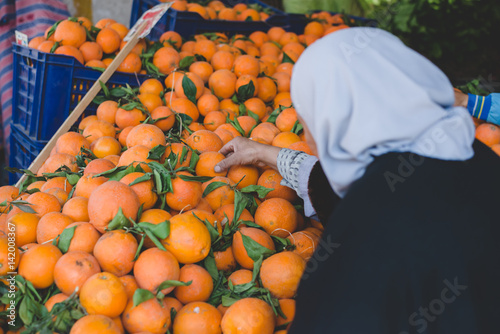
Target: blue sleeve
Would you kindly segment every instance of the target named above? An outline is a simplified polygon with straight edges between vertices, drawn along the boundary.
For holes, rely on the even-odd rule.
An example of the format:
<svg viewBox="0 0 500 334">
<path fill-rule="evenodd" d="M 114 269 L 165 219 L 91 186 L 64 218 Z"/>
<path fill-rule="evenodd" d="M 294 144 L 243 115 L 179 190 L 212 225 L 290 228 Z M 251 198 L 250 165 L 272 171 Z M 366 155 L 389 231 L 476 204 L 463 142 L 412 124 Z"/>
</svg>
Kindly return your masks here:
<svg viewBox="0 0 500 334">
<path fill-rule="evenodd" d="M 487 96 L 481 96 L 470 94 L 468 94 L 469 96 L 467 108 L 471 115 L 476 118 L 498 125 L 500 125 L 500 93 L 493 93 Z"/>
</svg>

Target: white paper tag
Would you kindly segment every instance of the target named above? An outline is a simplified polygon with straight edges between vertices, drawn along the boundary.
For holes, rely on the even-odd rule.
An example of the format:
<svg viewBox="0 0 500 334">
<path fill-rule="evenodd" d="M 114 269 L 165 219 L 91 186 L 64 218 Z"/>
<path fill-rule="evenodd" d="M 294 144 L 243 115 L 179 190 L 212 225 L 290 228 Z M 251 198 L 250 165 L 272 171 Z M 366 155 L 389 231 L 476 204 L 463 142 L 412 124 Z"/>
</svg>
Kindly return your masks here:
<svg viewBox="0 0 500 334">
<path fill-rule="evenodd" d="M 15 33 L 16 43 L 20 45 L 27 46 L 28 46 L 28 36 L 25 34 L 21 32 L 16 30 Z"/>
<path fill-rule="evenodd" d="M 166 12 L 173 4 L 173 1 L 168 3 L 160 4 L 154 7 L 143 13 L 141 17 L 134 25 L 130 30 L 126 36 L 125 35 L 124 41 L 130 40 L 140 26 L 146 21 L 147 23 L 140 33 L 139 38 L 143 38 L 147 36 L 155 25 Z"/>
</svg>

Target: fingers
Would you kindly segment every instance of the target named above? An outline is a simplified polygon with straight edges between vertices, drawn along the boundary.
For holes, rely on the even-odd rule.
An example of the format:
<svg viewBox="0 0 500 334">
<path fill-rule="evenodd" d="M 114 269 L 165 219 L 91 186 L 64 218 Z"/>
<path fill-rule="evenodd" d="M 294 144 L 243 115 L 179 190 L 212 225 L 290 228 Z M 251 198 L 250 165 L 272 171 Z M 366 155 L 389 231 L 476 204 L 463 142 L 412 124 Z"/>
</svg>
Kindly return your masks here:
<svg viewBox="0 0 500 334">
<path fill-rule="evenodd" d="M 234 165 L 241 165 L 242 161 L 239 155 L 237 154 L 232 154 L 220 162 L 214 167 L 214 171 L 217 173 L 227 170 Z"/>
</svg>

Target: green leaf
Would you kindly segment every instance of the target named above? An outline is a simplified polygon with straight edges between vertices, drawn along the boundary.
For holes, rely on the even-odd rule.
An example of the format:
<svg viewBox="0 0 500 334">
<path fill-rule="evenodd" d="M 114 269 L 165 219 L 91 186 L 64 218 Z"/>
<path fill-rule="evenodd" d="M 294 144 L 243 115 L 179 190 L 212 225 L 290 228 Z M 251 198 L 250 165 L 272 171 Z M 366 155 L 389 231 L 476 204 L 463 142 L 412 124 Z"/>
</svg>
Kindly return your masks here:
<svg viewBox="0 0 500 334">
<path fill-rule="evenodd" d="M 160 239 L 164 239 L 168 237 L 170 233 L 170 223 L 168 220 L 158 224 L 154 224 L 146 222 L 141 222 L 137 224 L 140 227 L 144 229 L 150 230 L 154 235 L 155 236 Z"/>
<path fill-rule="evenodd" d="M 194 56 L 187 56 L 182 59 L 179 64 L 179 69 L 182 70 L 187 70 L 196 60 Z"/>
<path fill-rule="evenodd" d="M 24 201 L 20 201 L 18 200 L 16 201 L 12 201 L 11 204 L 16 207 L 20 209 L 22 211 L 28 213 L 38 213 L 29 205 L 33 205 L 32 204 Z"/>
<path fill-rule="evenodd" d="M 227 119 L 227 123 L 229 123 L 234 126 L 237 131 L 244 137 L 246 137 L 247 136 L 245 132 L 241 126 L 237 118 L 233 119 L 235 120 L 230 120 L 228 116 Z"/>
<path fill-rule="evenodd" d="M 159 285 L 157 289 L 159 291 L 172 287 L 185 286 L 189 286 L 192 284 L 192 280 L 187 282 L 183 282 L 175 280 L 166 280 Z"/>
<path fill-rule="evenodd" d="M 165 153 L 166 147 L 166 146 L 161 145 L 157 145 L 150 150 L 147 158 L 153 160 L 160 160 L 164 153 Z"/>
<path fill-rule="evenodd" d="M 68 181 L 72 186 L 76 185 L 79 180 L 80 180 L 81 176 L 78 174 L 67 174 L 66 177 Z"/>
<path fill-rule="evenodd" d="M 277 236 L 273 236 L 272 234 L 271 239 L 272 237 L 274 244 L 275 242 L 276 251 L 279 252 L 287 249 L 287 247 L 291 246 L 291 242 L 290 240 L 286 238 L 282 238 Z"/>
<path fill-rule="evenodd" d="M 135 307 L 144 302 L 153 298 L 155 298 L 155 296 L 151 291 L 143 289 L 138 289 L 134 292 L 133 299 L 133 303 L 134 307 Z"/>
<path fill-rule="evenodd" d="M 258 124 L 260 120 L 258 115 L 253 112 L 249 109 L 247 109 L 247 112 L 248 116 L 252 117 L 255 121 L 256 119 L 257 124 Z M 252 131 L 249 131 L 250 134 Z M 254 128 L 256 126 L 255 124 Z M 253 128 L 251 129 L 253 130 Z"/>
<path fill-rule="evenodd" d="M 100 80 L 99 79 L 99 83 L 103 92 L 106 97 L 109 97 L 110 93 L 109 90 L 105 84 Z"/>
<path fill-rule="evenodd" d="M 126 90 L 122 87 L 117 87 L 113 88 L 109 91 L 111 96 L 118 98 L 120 98 L 126 96 L 128 94 Z"/>
<path fill-rule="evenodd" d="M 243 244 L 248 255 L 252 260 L 257 261 L 261 256 L 266 257 L 271 255 L 275 253 L 275 251 L 263 246 L 258 243 L 251 238 L 241 233 Z"/>
<path fill-rule="evenodd" d="M 244 85 L 239 87 L 237 93 L 238 96 L 241 101 L 245 101 L 254 96 L 255 90 L 255 86 L 252 80 L 250 80 L 248 84 Z"/>
<path fill-rule="evenodd" d="M 298 135 L 299 134 L 302 132 L 303 128 L 302 124 L 297 120 L 294 124 L 294 125 L 291 131 L 292 132 Z"/>
<path fill-rule="evenodd" d="M 254 261 L 253 272 L 252 279 L 252 283 L 256 282 L 256 280 L 258 276 L 260 270 L 264 257 L 262 254 L 258 259 Z"/>
<path fill-rule="evenodd" d="M 130 183 L 129 186 L 132 186 L 139 183 L 151 180 L 152 176 L 152 173 L 147 173 L 142 176 L 139 177 Z"/>
<path fill-rule="evenodd" d="M 239 191 L 235 191 L 235 202 L 234 200 L 235 206 L 234 213 L 233 222 L 237 222 L 240 218 L 241 214 L 246 207 L 248 203 L 248 198 L 245 196 Z"/>
<path fill-rule="evenodd" d="M 257 185 L 251 185 L 241 189 L 240 191 L 244 193 L 251 193 L 256 192 L 259 198 L 263 199 L 264 198 L 272 191 L 275 189 L 273 188 L 268 188 L 263 186 Z"/>
<path fill-rule="evenodd" d="M 281 112 L 282 111 L 280 107 L 278 107 L 272 112 L 266 121 L 267 122 L 274 124 L 275 124 L 277 118 Z"/>
<path fill-rule="evenodd" d="M 144 232 L 150 239 L 155 245 L 155 246 L 161 250 L 166 251 L 166 249 L 164 246 L 153 233 L 152 231 L 148 229 L 144 229 Z"/>
<path fill-rule="evenodd" d="M 209 254 L 204 260 L 204 266 L 211 276 L 214 282 L 216 282 L 219 278 L 219 272 L 217 269 L 214 255 L 212 249 Z"/>
<path fill-rule="evenodd" d="M 178 177 L 184 181 L 191 182 L 207 182 L 213 179 L 213 177 L 197 176 L 192 176 L 180 174 L 179 173 Z"/>
<path fill-rule="evenodd" d="M 124 227 L 128 227 L 130 226 L 130 222 L 128 218 L 124 215 L 121 206 L 118 211 L 118 212 L 113 219 L 108 225 L 106 229 L 108 231 L 120 229 L 123 229 Z"/>
<path fill-rule="evenodd" d="M 71 226 L 73 227 L 65 228 L 62 232 L 58 237 L 57 247 L 61 250 L 62 253 L 66 253 L 68 251 L 70 244 L 75 232 L 75 230 L 77 226 Z"/>
<path fill-rule="evenodd" d="M 131 173 L 136 172 L 144 172 L 144 171 L 140 165 L 140 164 L 134 167 L 132 163 L 128 166 L 118 166 L 110 170 L 94 175 L 94 177 L 98 177 L 102 176 L 106 177 L 110 180 L 120 181 L 124 176 L 125 176 Z"/>
<path fill-rule="evenodd" d="M 293 59 L 291 59 L 284 51 L 283 53 L 283 58 L 282 63 L 288 63 L 295 64 L 295 60 L 294 62 Z"/>
<path fill-rule="evenodd" d="M 205 188 L 205 189 L 203 192 L 202 197 L 205 197 L 213 191 L 219 188 L 224 186 L 228 186 L 227 182 L 216 181 L 211 183 Z"/>
<path fill-rule="evenodd" d="M 239 300 L 228 296 L 222 296 L 222 304 L 224 307 L 228 307 L 230 306 Z"/>
<path fill-rule="evenodd" d="M 184 92 L 184 93 L 188 99 L 196 105 L 197 101 L 196 100 L 197 89 L 195 85 L 190 78 L 186 75 L 185 74 L 182 80 L 182 85 Z"/>
</svg>

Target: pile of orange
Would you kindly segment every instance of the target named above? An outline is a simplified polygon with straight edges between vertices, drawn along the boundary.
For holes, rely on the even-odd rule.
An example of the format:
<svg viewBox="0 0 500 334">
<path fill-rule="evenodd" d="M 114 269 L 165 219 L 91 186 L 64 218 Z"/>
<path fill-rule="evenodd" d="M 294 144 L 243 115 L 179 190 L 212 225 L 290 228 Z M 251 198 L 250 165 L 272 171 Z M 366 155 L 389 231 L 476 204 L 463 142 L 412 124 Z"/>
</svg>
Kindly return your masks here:
<svg viewBox="0 0 500 334">
<path fill-rule="evenodd" d="M 244 3 L 238 3 L 233 7 L 227 7 L 223 2 L 216 0 L 209 1 L 206 6 L 196 3 L 183 0 L 173 1 L 172 8 L 179 11 L 187 11 L 197 13 L 203 18 L 207 20 L 218 20 L 241 21 L 265 21 L 269 16 L 273 14 L 272 10 L 269 8 L 263 7 L 257 4 L 248 5 Z M 161 0 L 161 2 L 172 2 L 172 0 Z"/>
<path fill-rule="evenodd" d="M 57 286 L 58 291 L 45 304 L 48 310 L 58 303 L 65 303 L 74 292 L 88 315 L 75 322 L 71 333 L 190 333 L 237 333 L 243 327 L 247 333 L 285 333 L 296 312 L 294 298 L 301 275 L 319 242 L 323 227 L 319 222 L 305 218 L 295 205 L 300 205 L 297 193 L 279 183 L 283 179 L 276 170 L 252 166 L 234 166 L 228 172 L 215 173 L 214 166 L 225 157 L 218 152 L 225 143 L 240 135 L 265 144 L 310 152 L 290 99 L 290 79 L 294 62 L 304 50 L 298 36 L 276 27 L 266 32 L 254 32 L 249 37 L 217 35 L 211 39 L 199 34 L 185 44 L 175 32 L 168 32 L 163 35 L 164 46 L 155 53 L 152 61 L 165 75 L 165 80 L 148 79 L 135 91 L 136 96 L 129 102 L 108 100 L 100 104 L 95 115 L 85 117 L 79 124 L 78 132 L 69 132 L 60 137 L 50 155 L 28 186 L 21 189 L 11 186 L 0 187 L 0 201 L 7 203 L 0 214 L 0 275 L 7 273 L 8 226 L 16 225 L 16 243 L 20 250 L 16 264 L 18 273 L 42 292 Z M 169 236 L 155 240 L 133 232 L 128 228 L 108 229 L 116 217 L 151 226 L 169 223 Z M 243 191 L 247 186 L 269 188 L 270 192 L 261 198 L 254 192 L 245 193 L 248 203 L 239 217 L 234 217 Z M 247 295 L 232 294 L 230 300 L 217 299 L 217 294 L 228 293 L 241 284 L 255 292 Z M 170 174 L 171 184 L 167 190 L 158 179 L 158 165 Z M 134 296 L 147 290 L 155 296 L 134 306 Z M 58 246 L 59 238 L 69 230 L 72 234 L 68 247 L 61 250 Z M 263 252 L 263 260 L 254 279 L 255 248 Z M 24 200 L 34 213 L 24 212 L 19 205 L 7 205 L 15 200 Z M 187 285 L 160 285 L 166 281 L 191 283 Z"/>
<path fill-rule="evenodd" d="M 99 21 L 93 27 L 90 20 L 84 17 L 69 18 L 56 24 L 47 30 L 44 36 L 32 38 L 28 46 L 43 52 L 59 54 L 75 57 L 82 64 L 91 67 L 105 69 L 112 61 L 117 53 L 124 47 L 126 43 L 123 39 L 128 34 L 129 30 L 126 26 L 110 18 L 106 18 Z M 129 55 L 124 60 L 118 69 L 118 71 L 130 73 L 146 73 L 142 70 L 142 61 L 140 56 L 147 46 L 145 40 L 140 40 Z"/>
</svg>

